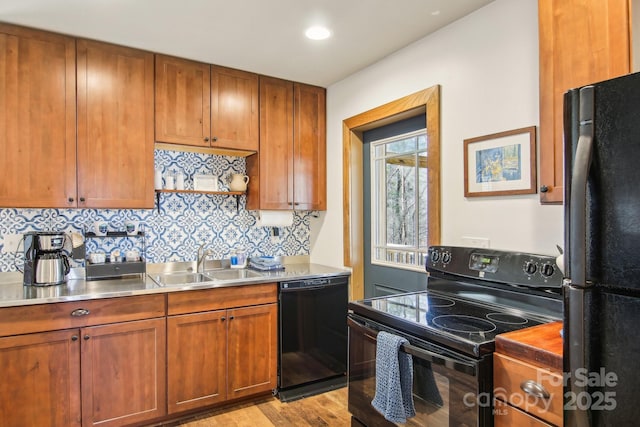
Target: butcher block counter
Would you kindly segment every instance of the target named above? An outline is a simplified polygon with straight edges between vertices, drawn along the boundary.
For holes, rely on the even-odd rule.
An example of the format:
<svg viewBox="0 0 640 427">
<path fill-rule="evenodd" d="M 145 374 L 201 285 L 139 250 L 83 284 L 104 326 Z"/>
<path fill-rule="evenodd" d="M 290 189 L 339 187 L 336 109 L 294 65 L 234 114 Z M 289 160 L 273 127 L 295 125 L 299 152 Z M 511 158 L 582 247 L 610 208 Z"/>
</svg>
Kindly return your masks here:
<svg viewBox="0 0 640 427">
<path fill-rule="evenodd" d="M 495 414 L 494 421 L 496 427 L 517 426 L 563 426 L 563 383 L 562 379 L 563 355 L 562 322 L 555 322 L 502 334 L 496 337 L 496 351 L 494 355 L 494 378 Z"/>
<path fill-rule="evenodd" d="M 562 322 L 554 322 L 533 327 L 523 329 L 503 334 L 497 336 L 495 341 L 496 351 L 504 355 L 510 356 L 529 363 L 533 365 L 561 372 L 563 368 L 563 340 L 561 335 L 561 331 L 563 326 Z"/>
</svg>

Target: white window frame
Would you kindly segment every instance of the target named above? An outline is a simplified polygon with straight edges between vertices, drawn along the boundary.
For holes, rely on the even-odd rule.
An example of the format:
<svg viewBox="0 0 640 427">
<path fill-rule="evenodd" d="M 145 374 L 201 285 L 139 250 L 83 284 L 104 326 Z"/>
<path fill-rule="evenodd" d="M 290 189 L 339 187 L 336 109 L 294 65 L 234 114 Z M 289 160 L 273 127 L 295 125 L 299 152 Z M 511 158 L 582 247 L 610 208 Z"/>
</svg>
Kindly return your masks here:
<svg viewBox="0 0 640 427">
<path fill-rule="evenodd" d="M 429 153 L 427 128 L 418 130 L 370 142 L 370 172 L 371 178 L 370 182 L 371 202 L 370 210 L 371 214 L 371 257 L 370 261 L 372 265 L 376 265 L 407 270 L 423 272 L 428 246 L 420 248 L 418 239 L 418 246 L 391 245 L 387 244 L 378 244 L 377 241 L 386 242 L 386 191 L 380 191 L 381 185 L 386 187 L 386 173 L 376 176 L 377 160 L 383 160 L 389 157 L 395 157 L 399 154 L 376 156 L 376 150 L 378 146 L 422 135 L 426 137 L 427 145 L 423 150 L 416 149 L 406 153 L 418 157 L 418 153 Z M 399 258 L 413 252 L 414 263 L 410 264 L 405 262 L 376 259 L 376 255 L 378 248 L 387 252 L 396 250 Z M 417 214 L 414 220 L 414 228 L 418 234 L 419 226 L 425 227 L 428 233 L 428 218 L 420 218 Z M 418 162 L 416 162 L 415 172 L 416 176 L 416 183 L 418 183 Z M 379 232 L 385 234 L 378 239 Z M 416 190 L 420 187 L 416 184 Z"/>
</svg>

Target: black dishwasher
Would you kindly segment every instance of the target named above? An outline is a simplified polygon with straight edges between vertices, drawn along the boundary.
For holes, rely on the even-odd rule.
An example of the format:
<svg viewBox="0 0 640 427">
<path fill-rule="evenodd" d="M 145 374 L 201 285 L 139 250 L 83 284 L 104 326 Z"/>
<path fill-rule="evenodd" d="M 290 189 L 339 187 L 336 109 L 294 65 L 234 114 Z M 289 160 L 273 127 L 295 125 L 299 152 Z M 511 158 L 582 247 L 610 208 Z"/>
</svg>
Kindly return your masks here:
<svg viewBox="0 0 640 427">
<path fill-rule="evenodd" d="M 348 276 L 336 276 L 283 282 L 279 283 L 279 354 L 278 397 L 284 402 L 312 395 L 346 385 L 346 378 L 348 329 L 346 322 L 348 298 Z"/>
</svg>

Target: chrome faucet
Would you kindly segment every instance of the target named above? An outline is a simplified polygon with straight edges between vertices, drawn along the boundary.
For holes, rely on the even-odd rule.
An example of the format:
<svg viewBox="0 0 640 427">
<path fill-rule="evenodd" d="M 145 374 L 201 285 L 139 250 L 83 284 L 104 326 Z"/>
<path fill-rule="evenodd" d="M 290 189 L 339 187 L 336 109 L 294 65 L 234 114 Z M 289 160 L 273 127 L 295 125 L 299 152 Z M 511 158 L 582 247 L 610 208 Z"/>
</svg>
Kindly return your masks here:
<svg viewBox="0 0 640 427">
<path fill-rule="evenodd" d="M 204 271 L 204 264 L 206 257 L 212 254 L 213 253 L 212 249 L 204 249 L 205 244 L 201 244 L 198 249 L 197 252 L 197 272 L 199 273 L 203 273 Z"/>
</svg>

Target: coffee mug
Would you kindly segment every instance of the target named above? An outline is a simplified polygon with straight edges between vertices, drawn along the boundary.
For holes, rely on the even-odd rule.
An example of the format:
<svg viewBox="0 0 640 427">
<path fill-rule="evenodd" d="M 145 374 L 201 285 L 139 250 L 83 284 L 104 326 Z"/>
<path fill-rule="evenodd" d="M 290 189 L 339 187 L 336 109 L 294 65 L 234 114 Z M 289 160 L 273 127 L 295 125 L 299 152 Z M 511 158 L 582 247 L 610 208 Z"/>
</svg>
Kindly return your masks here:
<svg viewBox="0 0 640 427">
<path fill-rule="evenodd" d="M 127 235 L 137 235 L 138 233 L 139 223 L 136 221 L 126 221 L 125 224 L 125 228 Z"/>
<path fill-rule="evenodd" d="M 139 261 L 140 259 L 140 253 L 136 250 L 129 250 L 125 252 L 127 253 L 126 254 L 125 258 L 127 262 L 132 262 Z"/>
<path fill-rule="evenodd" d="M 94 223 L 94 232 L 96 236 L 105 236 L 107 235 L 108 227 L 108 223 L 105 221 L 98 221 Z"/>
<path fill-rule="evenodd" d="M 115 263 L 120 262 L 122 261 L 122 257 L 120 249 L 115 249 L 111 252 L 110 257 L 110 262 Z"/>
<path fill-rule="evenodd" d="M 90 254 L 89 255 L 89 260 L 92 264 L 96 264 L 105 263 L 106 259 L 106 256 L 104 252 L 95 252 Z"/>
</svg>

